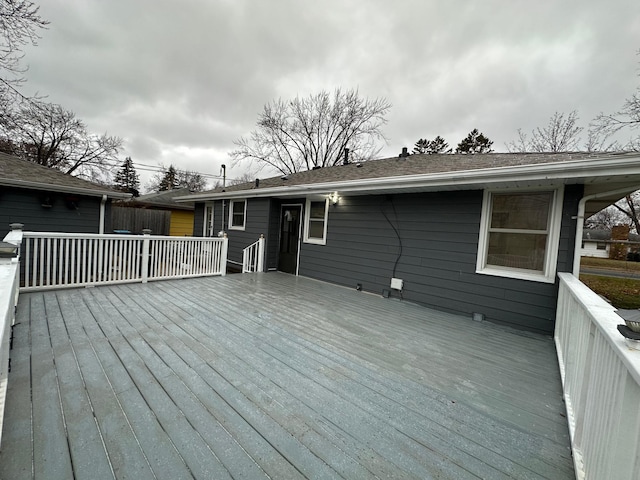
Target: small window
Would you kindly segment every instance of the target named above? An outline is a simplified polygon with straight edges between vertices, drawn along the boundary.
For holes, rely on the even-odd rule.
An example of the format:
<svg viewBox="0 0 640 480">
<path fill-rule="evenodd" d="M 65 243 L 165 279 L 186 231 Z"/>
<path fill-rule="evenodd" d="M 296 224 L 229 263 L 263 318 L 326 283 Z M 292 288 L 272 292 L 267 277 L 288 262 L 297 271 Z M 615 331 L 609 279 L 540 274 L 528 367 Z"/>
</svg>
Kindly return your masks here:
<svg viewBox="0 0 640 480">
<path fill-rule="evenodd" d="M 328 199 L 318 200 L 307 199 L 305 213 L 304 242 L 324 245 L 326 242 L 327 223 L 328 207 Z"/>
<path fill-rule="evenodd" d="M 208 237 L 214 237 L 214 208 L 213 204 L 207 203 L 209 204 L 205 204 L 204 218 L 203 231 L 203 236 Z"/>
<path fill-rule="evenodd" d="M 229 229 L 238 230 L 245 230 L 246 208 L 246 200 L 231 200 L 229 208 Z"/>
<path fill-rule="evenodd" d="M 606 250 L 606 243 L 597 243 L 597 250 Z"/>
<path fill-rule="evenodd" d="M 549 282 L 555 281 L 561 210 L 561 194 L 557 191 L 534 191 L 532 192 L 485 192 L 482 215 L 477 267 L 477 272 L 502 276 Z"/>
</svg>

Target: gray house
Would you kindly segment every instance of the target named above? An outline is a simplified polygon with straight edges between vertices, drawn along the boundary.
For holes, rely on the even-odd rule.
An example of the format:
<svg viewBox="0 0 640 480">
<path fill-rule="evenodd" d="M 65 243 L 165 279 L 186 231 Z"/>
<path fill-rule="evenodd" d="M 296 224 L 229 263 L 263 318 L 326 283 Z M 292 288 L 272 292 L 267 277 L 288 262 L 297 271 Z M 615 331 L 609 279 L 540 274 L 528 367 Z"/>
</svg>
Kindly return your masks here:
<svg viewBox="0 0 640 480">
<path fill-rule="evenodd" d="M 557 296 L 557 272 L 578 272 L 583 219 L 640 187 L 640 153 L 597 154 L 559 154 L 414 155 L 343 165 L 276 177 L 183 197 L 195 203 L 194 235 L 215 235 L 224 230 L 229 236 L 229 261 L 241 263 L 243 249 L 264 234 L 266 241 L 266 269 L 300 275 L 460 313 L 547 334 L 553 331 Z"/>
<path fill-rule="evenodd" d="M 59 171 L 35 164 L 0 152 L 0 238 L 4 238 L 9 229 L 9 223 L 23 223 L 28 231 L 58 231 L 74 233 L 96 233 L 111 232 L 109 207 L 113 198 L 130 198 L 130 195 L 65 174 Z"/>
</svg>

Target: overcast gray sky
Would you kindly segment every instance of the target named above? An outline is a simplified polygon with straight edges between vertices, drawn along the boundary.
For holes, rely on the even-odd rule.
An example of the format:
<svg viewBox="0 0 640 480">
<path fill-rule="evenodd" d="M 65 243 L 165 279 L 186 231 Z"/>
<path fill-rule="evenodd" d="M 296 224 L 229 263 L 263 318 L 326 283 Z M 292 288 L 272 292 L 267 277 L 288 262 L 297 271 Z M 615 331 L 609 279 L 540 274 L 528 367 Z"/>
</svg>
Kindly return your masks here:
<svg viewBox="0 0 640 480">
<path fill-rule="evenodd" d="M 309 1 L 287 0 L 39 0 L 41 17 L 51 22 L 37 46 L 26 50 L 25 62 L 28 66 L 26 91 L 48 96 L 48 100 L 74 111 L 93 132 L 120 136 L 125 140 L 122 157 L 131 156 L 136 164 L 174 163 L 177 167 L 217 175 L 223 162 L 232 167 L 228 155 L 234 140 L 250 132 L 264 104 L 275 98 L 287 99 L 337 88 L 358 88 L 362 97 L 385 97 L 392 105 L 384 131 L 389 140 L 380 156 L 396 156 L 404 145 L 411 149 L 417 139 L 442 135 L 453 147 L 474 127 L 493 140 L 496 151 L 506 151 L 505 143 L 516 138 L 518 127 L 528 131 L 547 122 L 552 113 L 577 110 L 584 126 L 600 112 L 616 111 L 640 84 L 640 0 L 480 0 L 352 0 Z M 228 169 L 230 178 L 244 173 L 244 167 Z M 144 183 L 150 174 L 140 171 Z"/>
</svg>

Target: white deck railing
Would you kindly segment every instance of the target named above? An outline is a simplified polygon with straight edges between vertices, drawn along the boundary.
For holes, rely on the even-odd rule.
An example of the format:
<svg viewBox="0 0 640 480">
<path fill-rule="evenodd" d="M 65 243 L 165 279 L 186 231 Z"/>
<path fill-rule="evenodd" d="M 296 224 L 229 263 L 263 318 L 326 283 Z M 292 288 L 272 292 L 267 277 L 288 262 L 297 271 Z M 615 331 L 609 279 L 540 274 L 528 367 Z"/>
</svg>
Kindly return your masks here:
<svg viewBox="0 0 640 480">
<path fill-rule="evenodd" d="M 226 274 L 227 238 L 180 237 L 58 233 L 54 232 L 25 232 L 20 256 L 24 267 L 22 291 L 121 283 L 144 282 L 152 280 Z"/>
<path fill-rule="evenodd" d="M 247 247 L 243 251 L 243 268 L 242 273 L 264 272 L 264 250 L 265 240 L 262 234 L 257 241 Z"/>
<path fill-rule="evenodd" d="M 616 314 L 614 309 L 572 275 L 561 272 L 555 333 L 555 340 L 561 373 L 573 450 L 576 479 L 605 479 L 628 480 L 637 479 L 640 468 L 640 350 L 630 350 L 616 326 L 625 322 Z"/>
<path fill-rule="evenodd" d="M 15 318 L 15 308 L 17 304 L 19 292 L 19 280 L 20 271 L 19 258 L 5 259 L 0 257 L 0 442 L 3 428 L 4 410 L 7 387 L 9 367 L 9 356 L 11 336 L 11 331 Z M 3 240 L 16 245 L 20 245 L 22 235 L 22 231 L 11 231 Z"/>
</svg>

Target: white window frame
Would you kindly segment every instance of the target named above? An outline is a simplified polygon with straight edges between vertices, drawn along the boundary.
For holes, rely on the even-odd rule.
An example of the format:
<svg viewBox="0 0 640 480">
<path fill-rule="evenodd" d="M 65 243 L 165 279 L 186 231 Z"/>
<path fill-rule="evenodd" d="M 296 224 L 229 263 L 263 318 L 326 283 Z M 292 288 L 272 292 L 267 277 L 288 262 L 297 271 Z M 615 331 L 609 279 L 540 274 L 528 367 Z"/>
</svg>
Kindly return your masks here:
<svg viewBox="0 0 640 480">
<path fill-rule="evenodd" d="M 215 211 L 213 202 L 207 202 L 204 206 L 203 237 L 214 237 L 215 228 L 214 225 Z"/>
<path fill-rule="evenodd" d="M 534 281 L 546 283 L 555 283 L 555 279 L 557 267 L 558 250 L 560 238 L 564 192 L 564 186 L 559 187 L 521 190 L 484 190 L 477 258 L 476 273 L 497 276 Z M 525 269 L 492 265 L 487 265 L 488 241 L 492 211 L 492 195 L 504 193 L 539 193 L 542 192 L 552 192 L 552 202 L 547 223 L 547 241 L 545 247 L 545 258 L 544 267 L 542 272 Z"/>
<path fill-rule="evenodd" d="M 248 203 L 246 199 L 238 199 L 234 200 L 230 200 L 229 205 L 228 228 L 230 230 L 239 230 L 244 231 L 246 224 L 246 217 L 247 203 Z M 233 221 L 234 203 L 244 202 L 243 221 L 242 225 L 233 225 Z"/>
<path fill-rule="evenodd" d="M 304 216 L 304 232 L 303 239 L 304 243 L 316 244 L 321 245 L 326 245 L 329 204 L 329 198 L 307 198 L 306 201 Z M 319 221 L 319 219 L 311 219 L 310 215 L 311 213 L 311 202 L 324 202 L 325 203 L 323 223 L 323 234 L 322 238 L 313 237 L 309 237 L 310 227 L 310 223 L 313 221 Z"/>
</svg>

